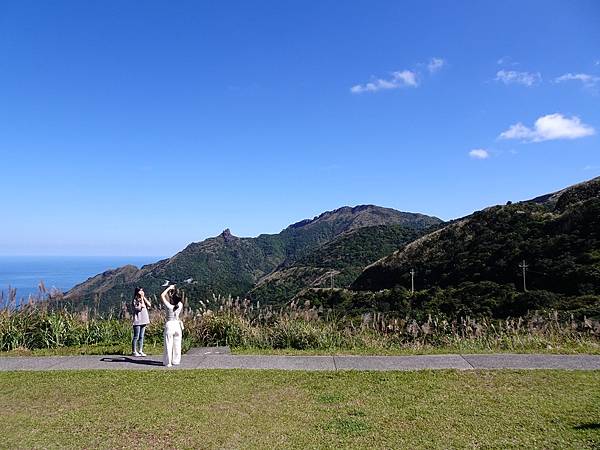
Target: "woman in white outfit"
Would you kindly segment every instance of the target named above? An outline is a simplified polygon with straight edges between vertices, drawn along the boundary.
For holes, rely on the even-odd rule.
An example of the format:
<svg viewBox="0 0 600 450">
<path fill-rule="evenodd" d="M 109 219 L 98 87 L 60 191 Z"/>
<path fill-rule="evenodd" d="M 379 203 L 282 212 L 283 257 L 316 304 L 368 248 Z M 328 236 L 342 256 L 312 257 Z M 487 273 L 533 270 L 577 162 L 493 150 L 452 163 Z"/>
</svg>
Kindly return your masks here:
<svg viewBox="0 0 600 450">
<path fill-rule="evenodd" d="M 180 364 L 181 358 L 182 327 L 179 316 L 183 308 L 183 298 L 180 292 L 176 290 L 174 285 L 171 285 L 162 292 L 161 297 L 163 303 L 167 309 L 167 319 L 165 324 L 164 337 L 164 345 L 163 364 L 168 367 Z"/>
</svg>

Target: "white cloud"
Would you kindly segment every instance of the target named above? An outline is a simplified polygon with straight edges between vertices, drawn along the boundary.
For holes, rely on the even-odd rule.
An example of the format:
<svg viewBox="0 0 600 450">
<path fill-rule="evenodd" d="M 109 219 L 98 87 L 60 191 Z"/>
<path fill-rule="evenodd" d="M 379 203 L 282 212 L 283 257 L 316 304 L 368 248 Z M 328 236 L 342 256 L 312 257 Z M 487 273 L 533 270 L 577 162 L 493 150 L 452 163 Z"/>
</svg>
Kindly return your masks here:
<svg viewBox="0 0 600 450">
<path fill-rule="evenodd" d="M 514 71 L 501 70 L 497 72 L 495 80 L 503 82 L 505 84 L 519 84 L 524 85 L 529 87 L 541 81 L 541 73 L 520 72 Z"/>
<path fill-rule="evenodd" d="M 501 133 L 500 138 L 505 139 L 521 139 L 519 138 L 526 139 L 531 138 L 535 133 L 530 129 L 525 126 L 520 122 L 512 126 L 506 131 Z"/>
<path fill-rule="evenodd" d="M 568 73 L 556 78 L 554 81 L 558 83 L 566 81 L 581 81 L 585 87 L 592 87 L 596 85 L 596 83 L 600 82 L 600 77 L 592 75 L 582 73 L 576 74 Z"/>
<path fill-rule="evenodd" d="M 362 85 L 358 85 L 352 86 L 350 90 L 352 93 L 375 92 L 382 90 L 398 89 L 405 87 L 417 87 L 419 84 L 417 73 L 409 70 L 405 70 L 401 71 L 392 72 L 392 79 L 377 79 Z"/>
<path fill-rule="evenodd" d="M 432 74 L 442 69 L 447 63 L 443 58 L 437 57 L 432 57 L 428 63 L 419 63 L 415 64 L 416 70 L 406 70 L 392 72 L 390 78 L 375 78 L 364 84 L 356 84 L 349 89 L 353 93 L 358 94 L 366 92 L 375 92 L 383 90 L 389 90 L 410 87 L 418 87 L 422 79 L 422 74 L 426 67 L 428 72 Z"/>
<path fill-rule="evenodd" d="M 469 156 L 472 158 L 477 159 L 486 159 L 490 157 L 490 155 L 488 151 L 484 149 L 474 149 L 469 152 Z"/>
<path fill-rule="evenodd" d="M 444 59 L 440 58 L 431 58 L 427 66 L 428 70 L 430 73 L 434 73 L 440 70 L 446 63 Z"/>
<path fill-rule="evenodd" d="M 414 87 L 418 86 L 417 75 L 415 72 L 408 70 L 403 70 L 405 71 L 393 72 L 394 81 L 398 82 L 398 81 L 408 86 Z"/>
<path fill-rule="evenodd" d="M 600 169 L 600 165 L 587 165 L 582 169 L 585 170 L 593 170 Z"/>
<path fill-rule="evenodd" d="M 509 56 L 503 56 L 496 61 L 497 65 L 506 66 L 517 66 L 520 64 L 519 63 L 515 61 Z"/>
<path fill-rule="evenodd" d="M 533 129 L 526 126 L 519 122 L 500 134 L 499 138 L 504 139 L 519 139 L 529 142 L 537 142 L 560 139 L 577 139 L 595 134 L 594 128 L 581 122 L 581 120 L 576 116 L 568 118 L 559 113 L 539 117 L 535 122 Z"/>
</svg>

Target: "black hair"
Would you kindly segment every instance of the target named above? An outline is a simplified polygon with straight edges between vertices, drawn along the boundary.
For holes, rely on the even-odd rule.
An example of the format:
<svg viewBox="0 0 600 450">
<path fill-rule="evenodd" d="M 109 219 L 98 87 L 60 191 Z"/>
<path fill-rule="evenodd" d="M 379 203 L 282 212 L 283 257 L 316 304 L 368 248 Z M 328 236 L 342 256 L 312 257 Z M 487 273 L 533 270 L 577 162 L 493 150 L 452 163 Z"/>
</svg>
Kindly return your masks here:
<svg viewBox="0 0 600 450">
<path fill-rule="evenodd" d="M 134 301 L 139 299 L 141 297 L 139 293 L 139 291 L 143 289 L 142 287 L 136 287 L 134 291 L 133 298 Z"/>
<path fill-rule="evenodd" d="M 173 311 L 175 311 L 178 309 L 180 301 L 183 305 L 183 293 L 180 289 L 176 289 L 172 291 L 171 290 L 170 301 L 171 303 L 174 307 Z"/>
</svg>

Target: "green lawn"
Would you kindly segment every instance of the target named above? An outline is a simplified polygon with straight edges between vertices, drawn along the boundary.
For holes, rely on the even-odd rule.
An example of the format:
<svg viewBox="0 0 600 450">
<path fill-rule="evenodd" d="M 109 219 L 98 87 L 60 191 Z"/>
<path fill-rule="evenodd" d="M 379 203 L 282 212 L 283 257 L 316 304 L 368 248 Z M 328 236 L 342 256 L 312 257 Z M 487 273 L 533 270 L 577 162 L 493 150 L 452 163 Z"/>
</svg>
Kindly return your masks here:
<svg viewBox="0 0 600 450">
<path fill-rule="evenodd" d="M 6 448 L 41 447 L 45 448 L 70 447 L 103 448 L 131 447 L 210 448 L 455 448 L 459 447 L 482 448 L 598 448 L 600 444 L 600 372 L 540 371 L 488 371 L 340 372 L 336 373 L 226 370 L 182 371 L 148 371 L 0 372 L 0 418 L 3 430 L 0 446 Z"/>
</svg>

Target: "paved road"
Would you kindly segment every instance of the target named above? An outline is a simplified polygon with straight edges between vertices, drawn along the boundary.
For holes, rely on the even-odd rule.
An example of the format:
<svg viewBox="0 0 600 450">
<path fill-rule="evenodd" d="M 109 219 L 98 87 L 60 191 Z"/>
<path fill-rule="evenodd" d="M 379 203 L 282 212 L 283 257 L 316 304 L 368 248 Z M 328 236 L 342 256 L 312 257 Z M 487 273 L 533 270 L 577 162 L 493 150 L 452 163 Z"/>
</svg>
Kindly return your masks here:
<svg viewBox="0 0 600 450">
<path fill-rule="evenodd" d="M 449 369 L 469 370 L 478 369 L 556 369 L 579 370 L 600 370 L 600 355 L 533 355 L 507 354 L 386 356 L 273 356 L 231 355 L 226 347 L 217 348 L 193 348 L 182 359 L 182 364 L 175 369 L 267 369 L 316 371 L 367 370 L 383 371 L 396 370 Z M 174 370 L 163 367 L 161 357 L 151 356 L 146 358 L 108 355 L 103 356 L 7 357 L 0 357 L 0 371 L 66 370 L 91 369 L 153 370 Z"/>
</svg>

